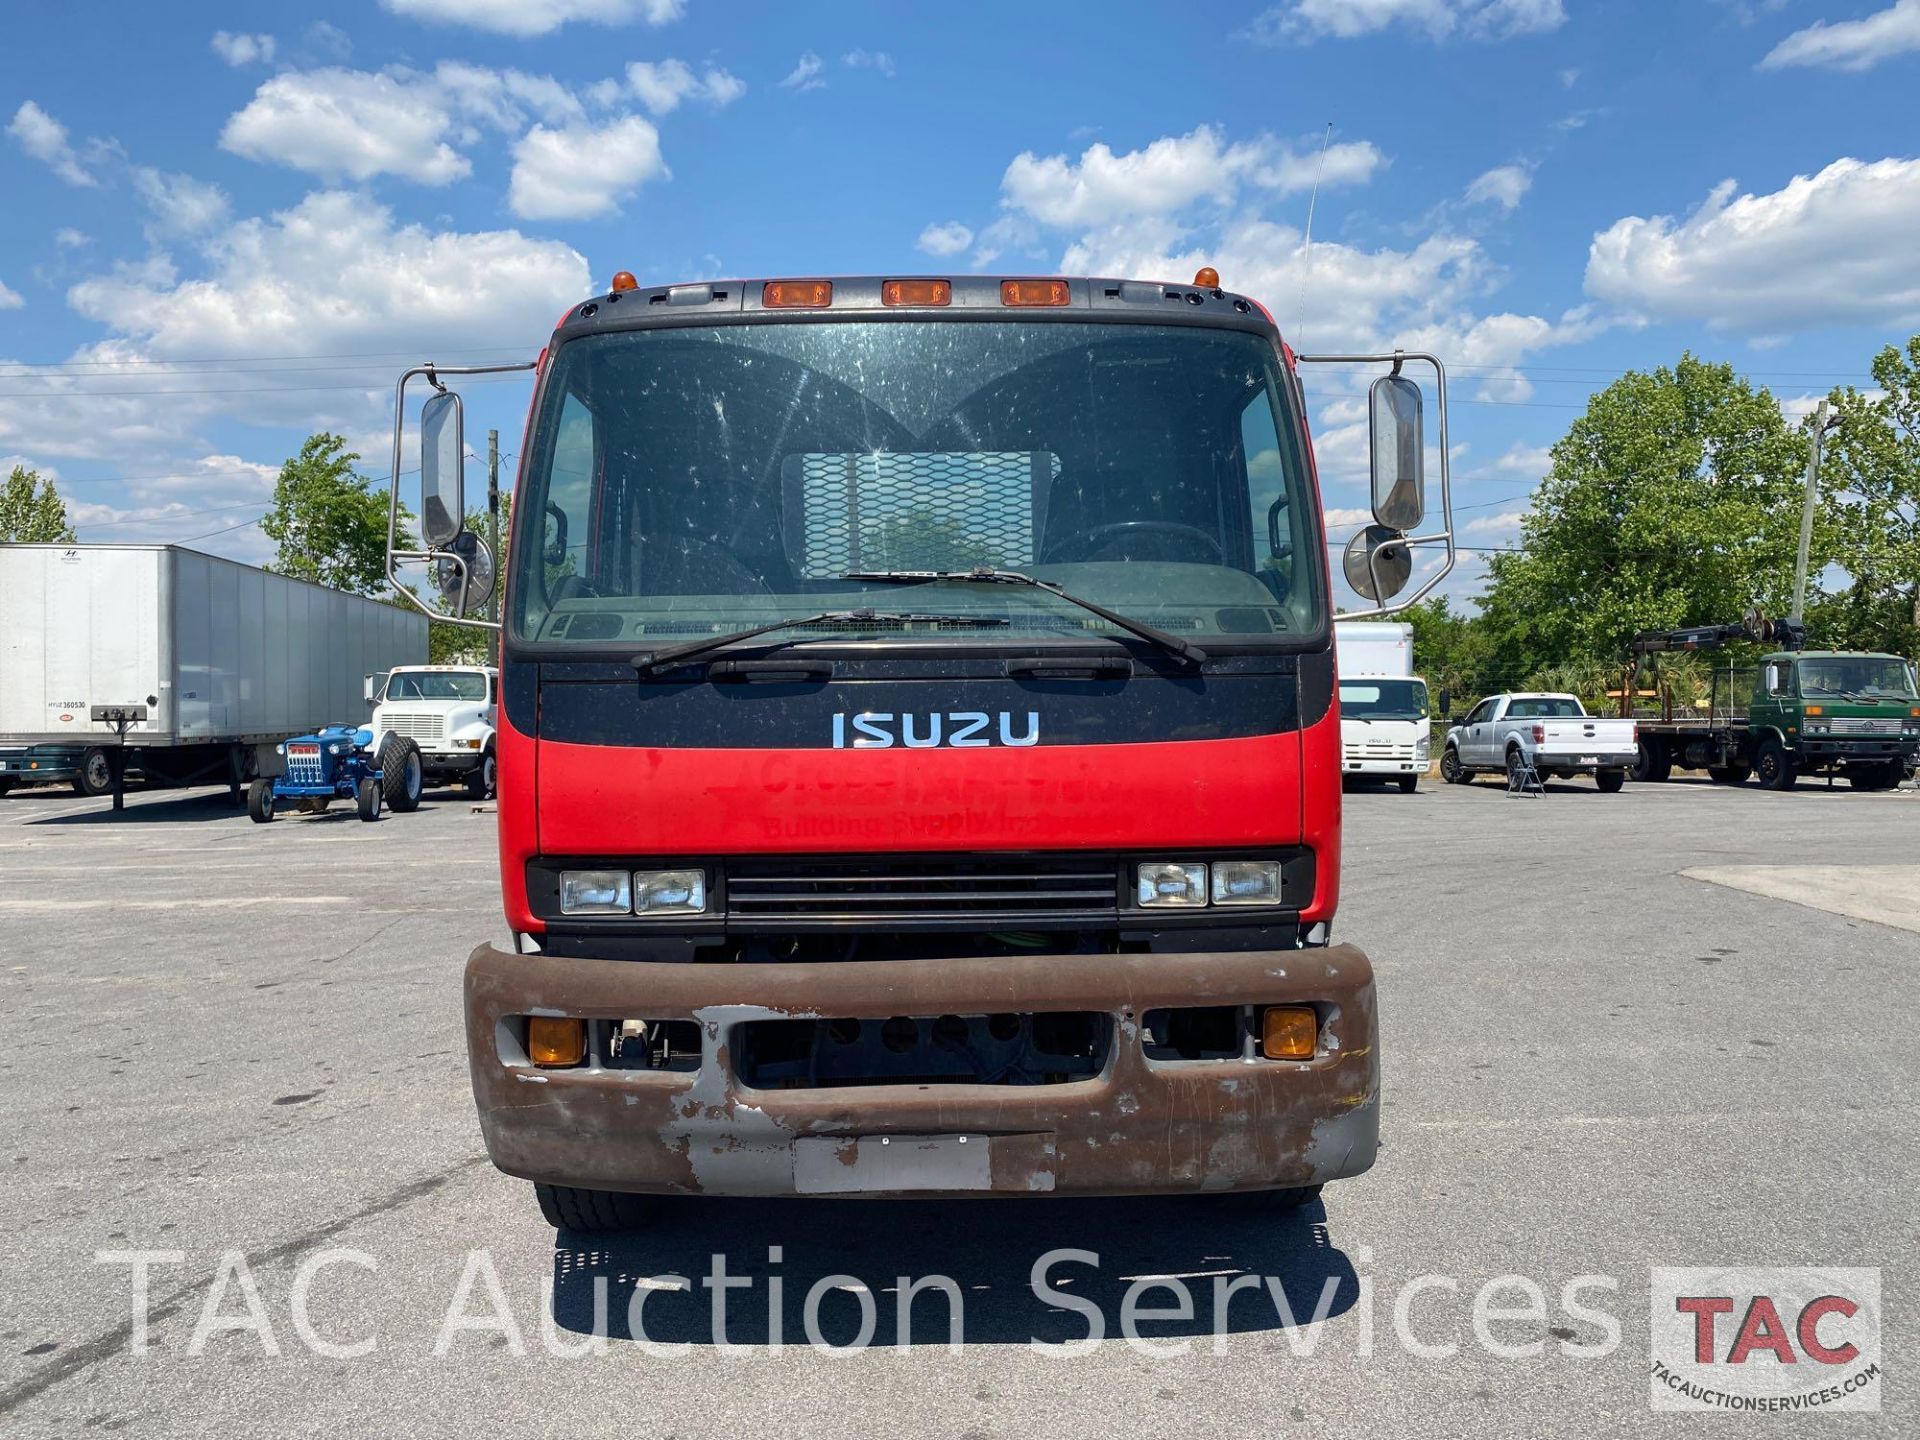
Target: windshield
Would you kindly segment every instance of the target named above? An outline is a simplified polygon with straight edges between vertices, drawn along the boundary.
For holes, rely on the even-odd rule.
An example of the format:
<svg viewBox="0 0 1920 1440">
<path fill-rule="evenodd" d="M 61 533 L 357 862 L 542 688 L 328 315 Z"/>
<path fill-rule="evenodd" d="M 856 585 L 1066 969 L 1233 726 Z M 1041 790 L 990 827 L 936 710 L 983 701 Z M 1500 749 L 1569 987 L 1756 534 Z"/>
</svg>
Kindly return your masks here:
<svg viewBox="0 0 1920 1440">
<path fill-rule="evenodd" d="M 1363 681 L 1343 681 L 1338 688 L 1342 717 L 1376 720 L 1422 720 L 1428 716 L 1428 691 L 1424 681 L 1416 679 L 1371 679 Z"/>
<path fill-rule="evenodd" d="M 1851 656 L 1842 658 L 1803 659 L 1799 663 L 1801 693 L 1806 696 L 1858 694 L 1894 698 L 1915 698 L 1912 671 L 1906 662 L 1894 657 Z"/>
<path fill-rule="evenodd" d="M 1585 713 L 1579 702 L 1572 697 L 1535 697 L 1512 700 L 1509 706 L 1506 718 L 1583 718 Z"/>
<path fill-rule="evenodd" d="M 586 336 L 559 349 L 538 418 L 517 511 L 528 538 L 513 545 L 513 632 L 529 642 L 661 646 L 827 611 L 876 609 L 781 633 L 784 640 L 908 631 L 960 645 L 1095 635 L 1131 640 L 1123 629 L 1039 588 L 935 581 L 916 589 L 911 609 L 934 617 L 901 619 L 899 587 L 843 578 L 851 571 L 1004 569 L 1020 571 L 1181 637 L 1304 638 L 1323 626 L 1322 545 L 1273 346 L 1255 333 L 1161 325 L 913 320 L 701 326 Z"/>
<path fill-rule="evenodd" d="M 477 672 L 400 672 L 391 676 L 387 685 L 385 698 L 389 701 L 402 700 L 483 700 L 487 697 L 488 685 L 486 674 Z"/>
</svg>

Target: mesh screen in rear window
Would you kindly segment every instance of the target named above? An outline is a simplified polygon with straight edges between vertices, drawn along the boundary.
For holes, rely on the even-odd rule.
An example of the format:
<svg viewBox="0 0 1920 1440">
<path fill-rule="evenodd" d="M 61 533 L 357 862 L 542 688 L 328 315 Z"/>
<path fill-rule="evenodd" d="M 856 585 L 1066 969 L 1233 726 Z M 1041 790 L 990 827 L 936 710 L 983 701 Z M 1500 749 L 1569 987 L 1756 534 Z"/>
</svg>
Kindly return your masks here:
<svg viewBox="0 0 1920 1440">
<path fill-rule="evenodd" d="M 1033 564 L 1037 539 L 1044 531 L 1047 493 L 1062 465 L 1051 452 L 933 452 L 929 453 L 794 454 L 782 460 L 784 542 L 795 574 L 812 579 L 835 577 L 850 570 L 1016 568 Z"/>
</svg>

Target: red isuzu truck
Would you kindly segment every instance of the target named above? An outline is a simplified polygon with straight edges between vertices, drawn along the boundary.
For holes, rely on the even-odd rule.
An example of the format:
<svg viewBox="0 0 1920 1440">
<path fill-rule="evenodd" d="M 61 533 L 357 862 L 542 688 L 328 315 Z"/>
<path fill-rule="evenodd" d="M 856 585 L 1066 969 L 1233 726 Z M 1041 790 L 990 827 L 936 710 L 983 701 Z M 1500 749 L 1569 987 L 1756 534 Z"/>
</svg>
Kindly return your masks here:
<svg viewBox="0 0 1920 1440">
<path fill-rule="evenodd" d="M 623 271 L 609 292 L 568 308 L 537 363 L 504 572 L 497 730 L 500 875 L 511 946 L 480 945 L 464 973 L 470 1072 L 486 1147 L 500 1170 L 533 1182 L 548 1220 L 577 1231 L 628 1227 L 646 1193 L 944 1196 L 1268 1191 L 1287 1205 L 1367 1169 L 1376 1155 L 1380 1075 L 1373 970 L 1361 950 L 1331 940 L 1340 876 L 1341 757 L 1328 556 L 1298 366 L 1265 310 L 1203 270 L 1193 284 L 987 277 L 732 281 L 644 289 Z M 1452 564 L 1451 520 L 1425 536 L 1423 400 L 1401 361 L 1432 364 L 1445 458 L 1445 373 L 1430 355 L 1313 357 L 1393 366 L 1371 386 L 1375 518 L 1345 559 L 1354 587 L 1381 603 L 1408 583 L 1411 545 L 1446 545 L 1415 600 Z M 401 379 L 396 406 L 395 513 L 410 381 L 431 391 L 419 414 L 423 550 L 393 549 L 390 573 L 428 564 L 450 612 L 469 615 L 492 586 L 492 557 L 462 523 L 460 369 L 423 366 Z"/>
</svg>

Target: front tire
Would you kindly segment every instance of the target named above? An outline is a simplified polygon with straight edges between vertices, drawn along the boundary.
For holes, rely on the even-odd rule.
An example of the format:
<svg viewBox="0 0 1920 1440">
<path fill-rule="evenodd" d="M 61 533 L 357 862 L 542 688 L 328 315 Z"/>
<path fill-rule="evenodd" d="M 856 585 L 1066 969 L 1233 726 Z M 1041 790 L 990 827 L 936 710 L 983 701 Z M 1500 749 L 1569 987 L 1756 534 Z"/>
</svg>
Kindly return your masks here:
<svg viewBox="0 0 1920 1440">
<path fill-rule="evenodd" d="M 466 778 L 466 793 L 471 800 L 482 800 L 492 798 L 496 792 L 497 780 L 494 751 L 490 743 L 479 764 Z"/>
<path fill-rule="evenodd" d="M 356 807 L 359 818 L 364 822 L 376 821 L 380 818 L 382 793 L 380 785 L 376 783 L 372 777 L 368 775 L 359 782 L 356 792 Z"/>
<path fill-rule="evenodd" d="M 1411 794 L 1417 791 L 1418 775 L 1405 775 L 1398 778 L 1397 783 L 1402 793 Z"/>
<path fill-rule="evenodd" d="M 1440 774 L 1444 783 L 1458 785 L 1471 784 L 1472 775 L 1462 767 L 1456 747 L 1450 745 L 1444 748 L 1440 763 Z"/>
<path fill-rule="evenodd" d="M 1609 769 L 1597 771 L 1594 776 L 1597 789 L 1602 793 L 1619 793 L 1623 788 L 1628 774 L 1625 770 Z"/>
<path fill-rule="evenodd" d="M 378 762 L 382 775 L 380 786 L 386 806 L 399 814 L 417 810 L 424 787 L 424 767 L 417 745 L 411 740 L 389 731 L 379 746 Z"/>
<path fill-rule="evenodd" d="M 269 823 L 275 818 L 275 800 L 271 781 L 266 779 L 256 779 L 250 785 L 247 798 L 247 808 L 250 819 L 256 823 Z"/>
<path fill-rule="evenodd" d="M 536 1183 L 534 1189 L 544 1218 L 553 1228 L 591 1234 L 621 1233 L 638 1229 L 644 1220 L 644 1207 L 641 1197 L 632 1194 Z"/>
<path fill-rule="evenodd" d="M 112 789 L 112 773 L 110 761 L 104 749 L 97 747 L 89 749 L 83 754 L 79 769 L 72 783 L 73 788 L 78 795 L 95 798 L 109 794 Z"/>
<path fill-rule="evenodd" d="M 1755 772 L 1763 788 L 1776 791 L 1785 791 L 1794 787 L 1798 777 L 1797 769 L 1792 758 L 1778 738 L 1770 736 L 1762 744 L 1756 758 Z"/>
<path fill-rule="evenodd" d="M 1867 791 L 1885 791 L 1895 789 L 1904 777 L 1904 768 L 1898 761 L 1874 767 L 1858 767 L 1848 772 L 1848 781 L 1852 788 Z"/>
</svg>

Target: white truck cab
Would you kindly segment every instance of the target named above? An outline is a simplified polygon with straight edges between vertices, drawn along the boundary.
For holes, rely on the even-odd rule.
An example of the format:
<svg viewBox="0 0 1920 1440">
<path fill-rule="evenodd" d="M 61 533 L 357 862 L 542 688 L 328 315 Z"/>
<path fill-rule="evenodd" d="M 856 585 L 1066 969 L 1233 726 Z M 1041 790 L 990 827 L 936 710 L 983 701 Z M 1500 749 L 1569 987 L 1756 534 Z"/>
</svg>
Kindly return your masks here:
<svg viewBox="0 0 1920 1440">
<path fill-rule="evenodd" d="M 374 754 L 382 753 L 390 734 L 412 742 L 418 750 L 427 783 L 460 781 L 473 798 L 489 798 L 496 792 L 495 718 L 499 695 L 499 671 L 491 666 L 407 666 L 366 678 L 366 696 L 375 705 L 369 724 L 374 733 Z"/>
<path fill-rule="evenodd" d="M 1414 792 L 1430 761 L 1430 707 L 1426 682 L 1412 673 L 1412 625 L 1402 622 L 1355 622 L 1335 624 L 1344 776 L 1355 779 L 1394 780 L 1405 793 Z"/>
</svg>

